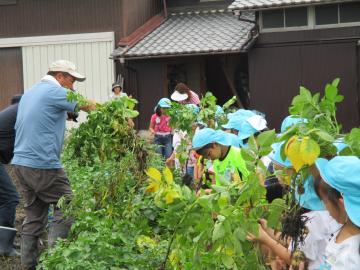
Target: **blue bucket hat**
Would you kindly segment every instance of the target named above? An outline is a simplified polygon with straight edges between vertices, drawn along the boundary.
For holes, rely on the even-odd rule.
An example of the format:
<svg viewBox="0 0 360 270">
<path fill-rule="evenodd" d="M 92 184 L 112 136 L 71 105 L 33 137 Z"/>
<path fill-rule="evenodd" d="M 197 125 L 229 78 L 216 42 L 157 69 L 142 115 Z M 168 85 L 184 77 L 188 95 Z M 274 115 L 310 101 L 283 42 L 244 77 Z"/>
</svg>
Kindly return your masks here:
<svg viewBox="0 0 360 270">
<path fill-rule="evenodd" d="M 317 159 L 316 164 L 317 167 L 323 180 L 332 187 L 341 193 L 344 199 L 344 203 L 346 212 L 350 219 L 356 226 L 360 226 L 360 158 L 353 156 L 337 156 L 329 161 L 325 159 L 321 158 Z"/>
<path fill-rule="evenodd" d="M 308 121 L 307 119 L 298 117 L 299 116 L 294 115 L 290 115 L 286 117 L 285 117 L 283 121 L 282 122 L 280 132 L 281 130 L 281 133 L 285 132 L 288 128 L 299 123 L 307 123 Z"/>
<path fill-rule="evenodd" d="M 171 101 L 167 98 L 161 98 L 158 103 L 156 107 L 155 106 L 154 110 L 155 112 L 157 107 L 164 108 L 170 108 L 171 106 Z"/>
<path fill-rule="evenodd" d="M 321 200 L 317 195 L 314 189 L 313 184 L 314 180 L 312 176 L 308 176 L 303 182 L 304 192 L 303 194 L 299 194 L 296 186 L 295 194 L 295 198 L 301 206 L 305 208 L 313 211 L 324 210 L 325 208 Z M 281 143 L 276 143 L 272 144 L 273 151 L 270 153 L 269 157 L 272 161 L 280 166 L 287 168 L 292 168 L 293 166 L 287 157 L 284 161 L 281 157 L 281 147 L 284 142 L 279 142 Z"/>
<path fill-rule="evenodd" d="M 238 142 L 237 137 L 236 135 L 224 132 L 220 130 L 216 130 L 209 128 L 204 128 L 202 129 L 197 131 L 194 136 L 192 140 L 192 150 L 196 150 L 200 149 L 208 144 L 215 142 L 221 144 L 221 145 L 232 146 L 238 146 Z"/>
<path fill-rule="evenodd" d="M 250 137 L 254 134 L 258 132 L 260 130 L 258 130 L 251 125 L 250 123 L 245 120 L 246 121 L 242 121 L 238 130 L 239 130 L 238 138 L 241 140 L 242 140 L 246 139 Z"/>
</svg>

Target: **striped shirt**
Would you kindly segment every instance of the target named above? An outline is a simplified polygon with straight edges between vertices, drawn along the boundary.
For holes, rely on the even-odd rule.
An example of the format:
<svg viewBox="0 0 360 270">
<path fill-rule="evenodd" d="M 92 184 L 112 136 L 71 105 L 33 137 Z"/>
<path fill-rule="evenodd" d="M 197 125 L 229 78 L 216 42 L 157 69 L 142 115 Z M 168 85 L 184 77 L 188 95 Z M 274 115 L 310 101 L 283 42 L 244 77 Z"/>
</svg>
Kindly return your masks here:
<svg viewBox="0 0 360 270">
<path fill-rule="evenodd" d="M 198 95 L 194 92 L 190 90 L 190 94 L 186 100 L 180 101 L 178 102 L 181 104 L 193 104 L 198 105 L 200 104 L 200 100 Z"/>
</svg>

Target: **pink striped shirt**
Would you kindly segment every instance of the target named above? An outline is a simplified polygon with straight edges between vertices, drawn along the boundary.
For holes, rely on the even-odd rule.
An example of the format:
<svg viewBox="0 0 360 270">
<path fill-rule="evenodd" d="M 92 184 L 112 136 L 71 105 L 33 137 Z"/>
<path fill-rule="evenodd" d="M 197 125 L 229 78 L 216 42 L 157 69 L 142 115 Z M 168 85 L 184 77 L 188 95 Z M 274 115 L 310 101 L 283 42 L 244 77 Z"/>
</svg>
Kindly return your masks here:
<svg viewBox="0 0 360 270">
<path fill-rule="evenodd" d="M 178 102 L 181 104 L 193 104 L 198 105 L 200 104 L 200 100 L 198 95 L 194 92 L 190 90 L 190 94 L 186 100 L 180 101 Z"/>
</svg>

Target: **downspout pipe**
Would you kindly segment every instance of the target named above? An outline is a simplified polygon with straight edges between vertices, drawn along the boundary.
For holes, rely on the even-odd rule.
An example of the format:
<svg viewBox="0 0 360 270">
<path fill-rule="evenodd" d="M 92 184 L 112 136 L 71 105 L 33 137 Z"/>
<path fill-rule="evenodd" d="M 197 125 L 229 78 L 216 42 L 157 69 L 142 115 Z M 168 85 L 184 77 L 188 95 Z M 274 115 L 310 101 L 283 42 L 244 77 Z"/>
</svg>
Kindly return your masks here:
<svg viewBox="0 0 360 270">
<path fill-rule="evenodd" d="M 240 16 L 242 15 L 241 11 L 235 9 L 234 14 L 237 15 L 239 21 L 241 21 L 254 24 L 254 26 L 251 30 L 250 33 L 250 37 L 248 41 L 244 44 L 241 50 L 245 52 L 247 52 L 253 45 L 256 41 L 256 40 L 259 35 L 259 25 L 258 25 L 256 20 L 252 20 L 243 18 Z"/>
<path fill-rule="evenodd" d="M 168 13 L 166 0 L 163 0 L 164 15 L 165 19 L 166 18 L 168 17 Z"/>
</svg>

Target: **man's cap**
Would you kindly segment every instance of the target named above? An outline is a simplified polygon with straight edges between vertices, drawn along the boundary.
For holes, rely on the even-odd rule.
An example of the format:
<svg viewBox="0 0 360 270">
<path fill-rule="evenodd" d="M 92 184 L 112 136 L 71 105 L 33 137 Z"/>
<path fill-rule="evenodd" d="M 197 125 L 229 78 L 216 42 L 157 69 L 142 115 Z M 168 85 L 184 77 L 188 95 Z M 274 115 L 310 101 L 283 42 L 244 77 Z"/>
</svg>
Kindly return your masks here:
<svg viewBox="0 0 360 270">
<path fill-rule="evenodd" d="M 187 99 L 188 98 L 188 94 L 184 93 L 182 95 L 179 91 L 175 90 L 171 96 L 171 99 L 178 102 L 181 101 L 183 101 Z"/>
<path fill-rule="evenodd" d="M 346 212 L 350 219 L 356 226 L 360 226 L 360 159 L 355 156 L 337 156 L 329 161 L 323 158 L 317 158 L 316 165 L 320 173 L 322 179 L 329 185 L 341 193 L 344 199 L 344 203 Z"/>
<path fill-rule="evenodd" d="M 77 81 L 83 81 L 85 80 L 85 76 L 82 75 L 77 72 L 75 64 L 67 60 L 57 60 L 50 65 L 49 70 L 49 71 L 54 72 L 58 71 L 59 72 L 65 72 L 69 74 L 74 77 Z"/>
<path fill-rule="evenodd" d="M 216 143 L 227 146 L 234 146 L 238 147 L 239 146 L 237 136 L 233 134 L 224 132 L 225 131 L 210 129 L 212 128 L 205 128 L 198 130 L 195 134 L 192 141 L 192 150 L 198 150 L 207 145 L 208 144 L 216 142 Z"/>
</svg>

